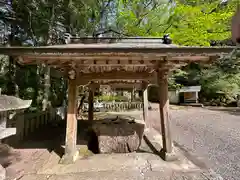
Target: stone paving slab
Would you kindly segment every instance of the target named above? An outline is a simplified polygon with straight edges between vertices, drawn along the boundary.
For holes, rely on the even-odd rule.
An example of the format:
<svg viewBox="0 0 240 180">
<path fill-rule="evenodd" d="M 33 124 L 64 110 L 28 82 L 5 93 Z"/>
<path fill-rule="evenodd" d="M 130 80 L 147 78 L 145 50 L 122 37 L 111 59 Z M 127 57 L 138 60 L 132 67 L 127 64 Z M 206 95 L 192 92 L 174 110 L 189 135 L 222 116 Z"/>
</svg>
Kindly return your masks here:
<svg viewBox="0 0 240 180">
<path fill-rule="evenodd" d="M 50 154 L 49 154 L 48 150 L 44 149 L 26 149 L 22 150 L 17 150 L 22 153 L 20 153 L 20 160 L 10 165 L 6 168 L 6 180 L 18 179 L 24 175 L 30 173 L 36 173 L 38 168 L 39 169 L 42 166 L 44 161 L 49 158 Z"/>
<path fill-rule="evenodd" d="M 207 175 L 201 172 L 197 173 L 192 173 L 172 172 L 173 173 L 167 172 L 161 172 L 151 171 L 143 173 L 142 173 L 138 171 L 123 171 L 125 172 L 119 171 L 104 171 L 100 172 L 92 172 L 76 173 L 72 174 L 56 175 L 30 174 L 26 175 L 19 180 L 220 180 L 220 179 L 212 177 L 210 177 Z"/>
<path fill-rule="evenodd" d="M 216 176 L 211 176 L 209 172 L 202 169 L 195 164 L 187 158 L 179 151 L 176 148 L 175 150 L 179 157 L 177 161 L 169 162 L 163 161 L 159 156 L 151 152 L 151 151 L 143 141 L 141 147 L 142 152 L 121 154 L 98 154 L 92 155 L 84 159 L 80 159 L 73 164 L 66 165 L 58 164 L 60 158 L 56 153 L 52 153 L 49 159 L 37 172 L 35 179 L 52 180 L 75 180 L 79 179 L 88 180 L 115 180 L 123 180 L 128 179 L 135 180 L 207 180 L 211 179 L 216 180 L 221 180 L 214 177 Z M 158 145 L 157 149 L 161 148 L 161 136 L 153 131 L 146 131 L 153 144 Z M 29 180 L 34 179 L 33 175 L 27 175 L 20 180 Z"/>
<path fill-rule="evenodd" d="M 129 170 L 138 171 L 147 169 L 151 168 L 157 171 L 162 171 L 169 168 L 169 164 L 165 162 L 158 156 L 154 154 L 148 153 L 129 153 L 125 154 L 99 154 L 91 156 L 85 159 L 80 159 L 73 164 L 64 165 L 62 164 L 57 164 L 58 160 L 57 158 L 50 158 L 48 162 L 40 169 L 39 168 L 38 174 L 60 174 L 79 173 L 88 172 L 121 171 Z M 172 168 L 176 169 L 182 169 L 179 165 L 174 166 L 172 163 Z M 57 156 L 55 153 L 51 156 Z"/>
<path fill-rule="evenodd" d="M 124 174 L 121 172 L 112 172 L 106 171 L 108 172 L 100 172 L 82 173 L 73 174 L 59 175 L 27 175 L 20 179 L 21 180 L 144 180 L 144 177 L 138 172 L 124 172 Z"/>
</svg>

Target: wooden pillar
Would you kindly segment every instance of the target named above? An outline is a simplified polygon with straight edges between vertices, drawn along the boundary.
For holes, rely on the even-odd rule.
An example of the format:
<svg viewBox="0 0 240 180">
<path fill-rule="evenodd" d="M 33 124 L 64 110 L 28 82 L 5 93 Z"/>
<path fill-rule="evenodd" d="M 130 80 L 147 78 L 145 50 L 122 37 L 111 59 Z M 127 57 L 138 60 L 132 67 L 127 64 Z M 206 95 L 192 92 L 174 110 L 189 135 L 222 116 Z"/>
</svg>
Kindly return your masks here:
<svg viewBox="0 0 240 180">
<path fill-rule="evenodd" d="M 198 92 L 196 90 L 195 94 L 196 98 L 196 103 L 198 103 Z"/>
<path fill-rule="evenodd" d="M 76 116 L 77 106 L 77 90 L 76 77 L 74 76 L 68 79 L 68 100 L 67 117 L 66 124 L 67 122 L 66 130 L 65 149 L 65 153 L 63 157 L 60 162 L 60 163 L 67 164 L 73 163 L 77 158 L 78 156 L 78 152 L 76 148 L 77 138 L 77 120 Z"/>
<path fill-rule="evenodd" d="M 132 91 L 131 92 L 131 101 L 132 103 L 135 99 L 135 95 L 136 87 L 133 87 Z"/>
<path fill-rule="evenodd" d="M 133 102 L 133 100 L 134 88 L 132 88 L 131 93 L 131 102 Z"/>
<path fill-rule="evenodd" d="M 143 92 L 143 115 L 145 123 L 145 124 L 148 128 L 148 114 L 149 116 L 148 107 L 148 103 L 149 105 L 148 98 L 148 84 L 144 82 L 142 86 Z"/>
<path fill-rule="evenodd" d="M 167 161 L 170 161 L 175 159 L 175 157 L 172 152 L 172 139 L 170 129 L 169 109 L 168 89 L 168 72 L 166 71 L 162 71 L 158 70 L 158 76 L 159 96 L 159 106 L 161 126 L 162 142 L 162 148 L 161 153 L 160 153 L 163 159 Z"/>
<path fill-rule="evenodd" d="M 94 115 L 94 96 L 95 88 L 93 86 L 89 86 L 89 90 L 88 105 L 88 119 L 89 121 L 93 121 Z"/>
</svg>

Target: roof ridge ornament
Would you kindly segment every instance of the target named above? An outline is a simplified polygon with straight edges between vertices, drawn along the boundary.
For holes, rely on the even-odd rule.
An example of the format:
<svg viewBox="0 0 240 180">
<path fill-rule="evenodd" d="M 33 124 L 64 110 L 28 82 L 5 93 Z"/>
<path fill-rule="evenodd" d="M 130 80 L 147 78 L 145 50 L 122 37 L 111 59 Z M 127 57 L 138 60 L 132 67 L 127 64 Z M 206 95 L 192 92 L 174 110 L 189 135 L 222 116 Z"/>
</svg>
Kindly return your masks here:
<svg viewBox="0 0 240 180">
<path fill-rule="evenodd" d="M 172 44 L 172 39 L 171 39 L 169 34 L 164 34 L 166 35 L 163 35 L 162 41 L 163 39 L 163 44 Z"/>
</svg>

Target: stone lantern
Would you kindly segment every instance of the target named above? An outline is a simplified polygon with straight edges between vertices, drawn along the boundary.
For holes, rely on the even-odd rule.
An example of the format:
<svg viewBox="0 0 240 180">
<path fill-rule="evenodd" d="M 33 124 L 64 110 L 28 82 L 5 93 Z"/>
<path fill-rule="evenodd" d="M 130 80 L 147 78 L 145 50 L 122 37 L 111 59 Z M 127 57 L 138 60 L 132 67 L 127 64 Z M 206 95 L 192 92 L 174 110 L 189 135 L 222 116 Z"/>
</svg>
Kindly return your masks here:
<svg viewBox="0 0 240 180">
<path fill-rule="evenodd" d="M 13 118 L 14 115 L 19 111 L 30 107 L 32 100 L 23 100 L 19 98 L 13 96 L 1 95 L 0 96 L 0 141 L 5 138 L 10 136 L 16 134 L 16 128 L 7 128 L 7 121 Z"/>
<path fill-rule="evenodd" d="M 8 128 L 7 126 L 7 122 L 13 118 L 13 117 L 17 112 L 30 107 L 32 100 L 23 100 L 19 98 L 13 96 L 1 95 L 0 96 L 0 140 L 1 152 L 2 150 L 7 148 L 7 146 L 1 143 L 2 139 L 4 139 L 11 136 L 16 134 L 16 127 L 12 127 Z M 4 169 L 0 163 L 0 179 L 5 179 L 6 173 L 5 167 Z M 3 159 L 4 155 L 2 158 L 2 154 L 0 154 L 0 159 Z"/>
</svg>

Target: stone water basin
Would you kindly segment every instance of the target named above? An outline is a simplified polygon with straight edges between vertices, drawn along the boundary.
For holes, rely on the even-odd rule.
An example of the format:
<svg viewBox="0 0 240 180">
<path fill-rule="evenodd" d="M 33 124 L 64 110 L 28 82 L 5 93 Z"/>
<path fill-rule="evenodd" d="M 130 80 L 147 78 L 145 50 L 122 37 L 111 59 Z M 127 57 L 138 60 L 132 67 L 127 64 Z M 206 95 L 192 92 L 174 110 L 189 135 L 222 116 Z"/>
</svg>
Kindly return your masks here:
<svg viewBox="0 0 240 180">
<path fill-rule="evenodd" d="M 130 116 L 112 115 L 96 121 L 93 122 L 91 136 L 89 144 L 95 144 L 95 148 L 94 149 L 95 153 L 126 153 L 133 152 L 137 150 L 141 144 L 142 136 L 143 138 L 144 129 L 145 125 L 143 121 L 136 120 L 132 117 Z M 89 149 L 91 150 L 91 146 Z"/>
</svg>

